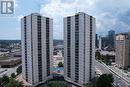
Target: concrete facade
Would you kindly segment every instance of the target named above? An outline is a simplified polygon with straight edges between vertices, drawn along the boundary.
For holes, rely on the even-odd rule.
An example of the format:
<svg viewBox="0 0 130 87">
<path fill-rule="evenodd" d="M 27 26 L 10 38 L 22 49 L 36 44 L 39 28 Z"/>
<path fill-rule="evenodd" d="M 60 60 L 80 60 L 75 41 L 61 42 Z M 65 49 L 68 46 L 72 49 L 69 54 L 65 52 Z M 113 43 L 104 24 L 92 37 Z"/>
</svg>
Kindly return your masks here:
<svg viewBox="0 0 130 87">
<path fill-rule="evenodd" d="M 116 37 L 116 56 L 115 61 L 118 66 L 118 67 L 122 67 L 123 68 L 129 66 L 130 66 L 130 33 L 126 33 L 122 34 L 118 34 Z"/>
<path fill-rule="evenodd" d="M 64 19 L 64 69 L 64 78 L 68 81 L 73 82 L 73 83 L 78 85 L 83 86 L 83 84 L 89 83 L 92 79 L 93 78 L 95 73 L 94 71 L 95 53 L 95 27 L 96 29 L 95 22 L 95 18 L 91 16 L 81 12 L 79 12 L 73 16 L 69 16 L 65 18 Z"/>
<path fill-rule="evenodd" d="M 53 20 L 47 17 L 44 17 L 39 14 L 35 13 L 33 13 L 33 14 L 26 16 L 21 19 L 21 29 L 22 35 L 21 33 L 22 49 L 22 70 L 23 78 L 28 82 L 33 85 L 38 84 L 38 83 L 43 82 L 47 80 L 48 77 L 49 79 L 50 73 L 50 68 L 52 65 L 51 63 L 53 55 Z"/>
</svg>

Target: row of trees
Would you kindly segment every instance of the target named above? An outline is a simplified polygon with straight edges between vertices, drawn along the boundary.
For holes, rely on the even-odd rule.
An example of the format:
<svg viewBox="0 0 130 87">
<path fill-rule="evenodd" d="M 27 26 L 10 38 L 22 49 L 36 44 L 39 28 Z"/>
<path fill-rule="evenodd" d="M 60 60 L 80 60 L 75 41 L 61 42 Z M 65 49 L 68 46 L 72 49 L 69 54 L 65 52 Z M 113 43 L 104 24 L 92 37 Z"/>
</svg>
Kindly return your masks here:
<svg viewBox="0 0 130 87">
<path fill-rule="evenodd" d="M 15 79 L 13 76 L 9 77 L 5 75 L 1 78 L 0 79 L 0 87 L 23 87 L 23 83 L 16 80 Z"/>
<path fill-rule="evenodd" d="M 13 78 L 14 78 L 18 75 L 22 73 L 22 66 L 21 65 L 16 69 L 16 73 L 18 74 L 12 73 L 11 76 Z"/>
<path fill-rule="evenodd" d="M 20 65 L 17 69 L 17 71 L 16 69 L 17 75 L 18 75 L 22 73 L 22 65 Z"/>
<path fill-rule="evenodd" d="M 101 55 L 99 51 L 97 51 L 96 54 L 96 60 L 99 60 L 103 62 L 107 65 L 111 65 L 111 60 L 109 59 L 109 55 Z"/>
</svg>

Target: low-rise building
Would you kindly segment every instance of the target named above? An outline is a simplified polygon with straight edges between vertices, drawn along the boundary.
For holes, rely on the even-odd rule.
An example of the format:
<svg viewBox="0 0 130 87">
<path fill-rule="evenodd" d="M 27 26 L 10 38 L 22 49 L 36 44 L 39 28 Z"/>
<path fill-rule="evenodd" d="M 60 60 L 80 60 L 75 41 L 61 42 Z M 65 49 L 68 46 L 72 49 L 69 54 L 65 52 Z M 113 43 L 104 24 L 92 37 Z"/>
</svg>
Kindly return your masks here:
<svg viewBox="0 0 130 87">
<path fill-rule="evenodd" d="M 11 57 L 0 60 L 0 64 L 1 68 L 9 68 L 14 67 L 21 63 L 21 57 L 16 57 L 18 58 L 14 57 L 16 58 L 9 58 Z"/>
<path fill-rule="evenodd" d="M 56 55 L 53 56 L 53 67 L 58 67 L 59 62 L 62 62 L 63 64 L 64 58 L 63 60 L 62 50 L 58 51 Z"/>
</svg>

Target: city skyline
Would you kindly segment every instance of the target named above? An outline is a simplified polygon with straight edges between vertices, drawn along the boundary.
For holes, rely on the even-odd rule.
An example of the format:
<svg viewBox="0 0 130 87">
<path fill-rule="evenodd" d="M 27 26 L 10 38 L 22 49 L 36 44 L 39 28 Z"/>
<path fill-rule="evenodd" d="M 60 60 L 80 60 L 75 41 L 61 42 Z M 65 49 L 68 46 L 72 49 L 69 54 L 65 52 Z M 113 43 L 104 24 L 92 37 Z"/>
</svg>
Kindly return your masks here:
<svg viewBox="0 0 130 87">
<path fill-rule="evenodd" d="M 106 1 L 102 0 L 26 0 L 0 0 L 0 57 L 0 79 L 1 81 L 0 86 L 5 87 L 22 87 L 26 86 L 33 87 L 57 87 L 55 86 L 64 87 L 121 87 L 130 87 L 130 22 L 130 9 L 129 0 L 117 0 L 119 1 L 111 0 Z"/>
<path fill-rule="evenodd" d="M 96 26 L 97 24 L 97 29 L 96 33 L 97 33 L 103 36 L 107 34 L 107 32 L 105 31 L 114 30 L 117 32 L 115 33 L 125 32 L 129 31 L 130 28 L 129 23 L 129 12 L 130 14 L 129 7 L 130 9 L 129 3 L 128 5 L 129 0 L 125 0 L 115 1 L 111 0 L 107 1 L 99 0 L 87 0 L 83 1 L 79 0 L 63 0 L 65 1 L 59 0 L 43 0 L 45 1 L 37 0 L 29 0 L 25 2 L 24 0 L 19 0 L 21 1 L 15 0 L 15 11 L 14 15 L 8 16 L 10 15 L 3 16 L 5 15 L 0 15 L 0 27 L 1 25 L 0 39 L 21 39 L 20 24 L 20 18 L 28 14 L 36 12 L 42 14 L 43 16 L 47 16 L 54 19 L 54 39 L 63 39 L 63 27 L 62 22 L 63 24 L 63 18 L 70 15 L 74 15 L 77 12 L 84 12 L 88 14 L 92 15 L 97 19 Z M 30 5 L 27 4 L 29 3 Z"/>
</svg>

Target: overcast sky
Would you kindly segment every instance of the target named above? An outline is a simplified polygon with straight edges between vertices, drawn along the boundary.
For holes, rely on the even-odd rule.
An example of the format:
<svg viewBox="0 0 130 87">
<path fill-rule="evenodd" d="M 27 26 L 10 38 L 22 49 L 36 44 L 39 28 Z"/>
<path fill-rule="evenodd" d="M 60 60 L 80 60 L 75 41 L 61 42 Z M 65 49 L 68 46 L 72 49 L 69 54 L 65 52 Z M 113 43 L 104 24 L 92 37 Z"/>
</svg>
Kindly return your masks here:
<svg viewBox="0 0 130 87">
<path fill-rule="evenodd" d="M 26 15 L 37 12 L 43 15 L 43 16 L 47 16 L 53 18 L 54 24 L 54 30 L 53 28 L 54 35 L 54 39 L 63 39 L 63 18 L 67 16 L 73 15 L 77 12 L 84 12 L 95 17 L 96 19 L 96 32 L 103 36 L 108 34 L 106 33 L 110 30 L 115 30 L 116 32 L 117 33 L 130 31 L 130 0 L 15 0 L 15 11 L 14 15 L 1 15 L 0 13 L 0 39 L 20 39 L 21 37 L 21 31 L 20 18 Z"/>
</svg>

